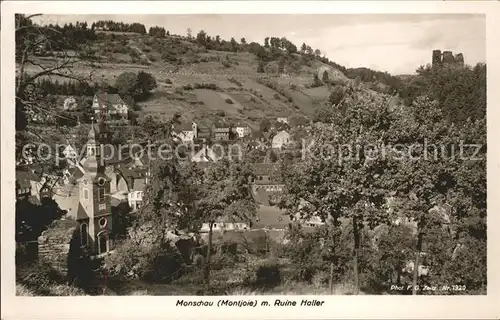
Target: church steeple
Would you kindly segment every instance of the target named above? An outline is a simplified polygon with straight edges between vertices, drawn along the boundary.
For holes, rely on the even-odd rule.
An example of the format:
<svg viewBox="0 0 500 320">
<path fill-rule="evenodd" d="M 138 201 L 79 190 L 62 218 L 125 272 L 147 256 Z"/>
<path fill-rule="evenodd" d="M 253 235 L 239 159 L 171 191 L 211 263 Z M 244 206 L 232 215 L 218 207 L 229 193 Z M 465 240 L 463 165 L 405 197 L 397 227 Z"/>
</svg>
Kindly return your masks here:
<svg viewBox="0 0 500 320">
<path fill-rule="evenodd" d="M 86 146 L 86 159 L 83 167 L 84 167 L 85 171 L 91 174 L 96 174 L 98 170 L 99 166 L 100 154 L 100 147 L 96 141 L 96 136 L 94 128 L 94 122 L 92 119 L 92 124 L 88 136 L 88 140 Z"/>
</svg>

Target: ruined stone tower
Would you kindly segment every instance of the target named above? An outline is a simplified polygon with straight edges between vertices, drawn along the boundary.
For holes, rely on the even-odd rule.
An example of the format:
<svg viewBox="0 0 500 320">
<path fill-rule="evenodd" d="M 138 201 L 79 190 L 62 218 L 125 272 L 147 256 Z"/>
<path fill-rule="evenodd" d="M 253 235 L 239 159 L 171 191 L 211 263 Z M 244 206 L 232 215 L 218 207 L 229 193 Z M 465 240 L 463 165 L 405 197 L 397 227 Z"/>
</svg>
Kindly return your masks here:
<svg viewBox="0 0 500 320">
<path fill-rule="evenodd" d="M 433 67 L 440 66 L 442 63 L 441 57 L 442 58 L 441 50 L 434 50 L 432 56 L 432 65 Z"/>
<path fill-rule="evenodd" d="M 442 64 L 445 65 L 451 65 L 455 63 L 455 57 L 453 55 L 452 51 L 444 51 L 443 53 L 442 60 Z"/>
<path fill-rule="evenodd" d="M 464 66 L 464 57 L 462 53 L 458 53 L 455 57 L 455 61 L 457 65 L 462 66 Z"/>
</svg>

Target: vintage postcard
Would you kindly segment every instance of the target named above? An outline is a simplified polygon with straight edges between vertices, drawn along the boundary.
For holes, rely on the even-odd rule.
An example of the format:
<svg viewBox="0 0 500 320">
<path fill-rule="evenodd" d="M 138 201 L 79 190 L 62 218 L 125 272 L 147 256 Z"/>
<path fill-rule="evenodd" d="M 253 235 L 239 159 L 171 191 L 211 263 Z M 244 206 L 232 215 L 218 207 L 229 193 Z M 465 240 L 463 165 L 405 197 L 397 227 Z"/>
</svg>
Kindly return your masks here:
<svg viewBox="0 0 500 320">
<path fill-rule="evenodd" d="M 2 2 L 2 294 L 9 302 L 1 308 L 4 319 L 113 317 L 162 318 L 383 318 L 498 317 L 500 310 L 493 302 L 499 294 L 495 274 L 498 222 L 492 222 L 498 196 L 494 192 L 498 169 L 497 149 L 486 140 L 493 135 L 496 112 L 492 105 L 498 102 L 498 47 L 498 3 L 488 2 L 362 3 L 286 2 L 29 2 Z"/>
</svg>

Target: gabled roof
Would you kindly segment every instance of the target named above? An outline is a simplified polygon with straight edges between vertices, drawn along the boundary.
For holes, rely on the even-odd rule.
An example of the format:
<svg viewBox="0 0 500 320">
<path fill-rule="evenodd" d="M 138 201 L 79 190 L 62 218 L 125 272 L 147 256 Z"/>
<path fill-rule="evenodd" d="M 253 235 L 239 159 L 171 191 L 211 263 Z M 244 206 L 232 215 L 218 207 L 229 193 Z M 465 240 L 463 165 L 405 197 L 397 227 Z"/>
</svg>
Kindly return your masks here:
<svg viewBox="0 0 500 320">
<path fill-rule="evenodd" d="M 72 177 L 76 178 L 77 179 L 82 178 L 84 174 L 81 170 L 80 168 L 76 167 L 72 168 L 69 168 L 68 170 Z"/>
<path fill-rule="evenodd" d="M 144 178 L 138 178 L 140 179 L 136 179 L 133 181 L 133 185 L 132 190 L 137 191 L 144 191 L 146 186 Z"/>
<path fill-rule="evenodd" d="M 276 168 L 276 165 L 267 163 L 252 163 L 251 166 L 253 170 L 256 175 L 272 175 L 274 172 Z"/>
<path fill-rule="evenodd" d="M 81 203 L 82 202 L 79 202 L 76 214 L 76 219 L 79 220 L 84 219 L 88 219 L 89 217 L 86 211 Z"/>
<path fill-rule="evenodd" d="M 173 131 L 176 132 L 188 131 L 192 131 L 193 130 L 192 125 L 191 123 L 180 123 L 182 124 L 178 124 L 174 125 Z"/>
<path fill-rule="evenodd" d="M 97 97 L 99 101 L 99 102 L 111 104 L 111 105 L 118 104 L 125 104 L 125 103 L 120 96 L 121 95 L 116 94 L 112 94 L 100 92 L 98 93 L 96 93 L 95 97 Z"/>
<path fill-rule="evenodd" d="M 31 187 L 31 185 L 30 181 L 38 181 L 40 180 L 38 176 L 30 171 L 31 170 L 18 170 L 20 169 L 16 170 L 16 187 L 23 189 L 25 189 Z"/>
<path fill-rule="evenodd" d="M 216 122 L 215 124 L 214 122 L 212 126 L 217 129 L 229 129 L 231 126 L 231 124 L 222 122 Z"/>
<path fill-rule="evenodd" d="M 255 223 L 255 228 L 267 227 L 274 228 L 287 228 L 289 223 L 291 222 L 289 216 L 284 213 L 286 212 L 274 206 L 259 205 L 256 215 L 259 220 Z"/>
<path fill-rule="evenodd" d="M 249 125 L 245 123 L 241 122 L 238 122 L 234 124 L 234 127 L 249 127 Z"/>
</svg>

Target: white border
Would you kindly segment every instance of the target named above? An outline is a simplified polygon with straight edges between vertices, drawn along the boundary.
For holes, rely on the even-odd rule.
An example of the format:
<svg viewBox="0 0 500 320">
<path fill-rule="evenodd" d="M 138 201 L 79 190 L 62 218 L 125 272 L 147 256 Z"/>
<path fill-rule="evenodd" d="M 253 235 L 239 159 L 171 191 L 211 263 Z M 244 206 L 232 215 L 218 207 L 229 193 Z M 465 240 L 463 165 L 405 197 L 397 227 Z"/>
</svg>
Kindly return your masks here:
<svg viewBox="0 0 500 320">
<path fill-rule="evenodd" d="M 278 1 L 246 1 L 242 2 L 224 1 L 149 2 L 141 1 L 78 1 L 14 1 L 2 2 L 1 39 L 3 45 L 1 50 L 2 72 L 1 144 L 2 166 L 2 203 L 1 219 L 2 319 L 25 319 L 44 318 L 51 319 L 108 318 L 125 319 L 134 318 L 231 319 L 264 318 L 268 319 L 373 318 L 487 318 L 500 318 L 498 282 L 498 258 L 500 254 L 498 242 L 499 224 L 498 214 L 500 194 L 495 185 L 499 176 L 499 146 L 493 138 L 498 136 L 499 112 L 495 109 L 499 104 L 499 89 L 500 85 L 499 64 L 500 51 L 497 43 L 500 39 L 498 24 L 500 20 L 500 6 L 498 2 L 462 1 L 458 2 L 410 1 L 393 2 L 361 1 L 343 2 L 313 1 L 290 2 Z M 480 13 L 487 14 L 488 111 L 488 296 L 458 296 L 452 297 L 430 296 L 326 296 L 319 299 L 327 301 L 324 307 L 286 307 L 246 308 L 228 307 L 224 308 L 174 307 L 179 297 L 67 297 L 46 298 L 15 297 L 14 272 L 14 197 L 14 80 L 14 16 L 15 12 L 57 14 L 169 14 L 236 13 L 243 14 L 272 13 L 276 14 L 293 13 L 297 14 L 358 13 Z M 235 299 L 265 299 L 272 301 L 277 298 L 286 298 L 298 301 L 314 296 L 267 296 L 263 297 L 231 297 Z M 218 300 L 213 297 L 197 297 L 206 300 Z"/>
</svg>

